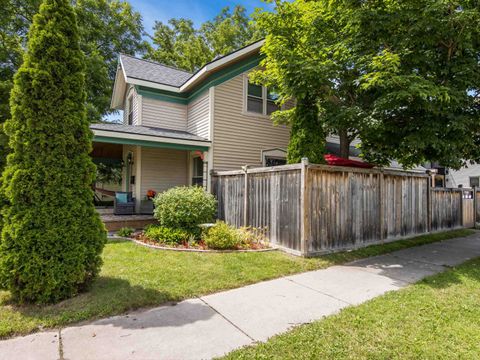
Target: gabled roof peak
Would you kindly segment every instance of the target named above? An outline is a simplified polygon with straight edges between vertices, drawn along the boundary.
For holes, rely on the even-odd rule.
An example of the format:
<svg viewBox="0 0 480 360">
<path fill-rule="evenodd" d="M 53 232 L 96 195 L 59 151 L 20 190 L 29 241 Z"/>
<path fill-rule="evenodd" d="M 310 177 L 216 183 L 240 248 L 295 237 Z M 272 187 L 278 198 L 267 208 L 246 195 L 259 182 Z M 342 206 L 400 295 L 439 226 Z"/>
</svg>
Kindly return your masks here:
<svg viewBox="0 0 480 360">
<path fill-rule="evenodd" d="M 127 57 L 141 61 L 146 62 L 164 67 L 170 68 L 170 69 L 186 73 L 192 75 L 194 74 L 186 70 L 182 69 L 176 67 L 171 65 L 167 65 L 163 63 L 153 60 L 149 59 L 141 58 L 128 54 L 122 53 L 120 53 L 120 56 Z"/>
<path fill-rule="evenodd" d="M 191 73 L 181 70 L 149 60 L 144 59 L 140 59 L 130 55 L 120 54 L 120 62 L 123 70 L 127 78 L 129 78 L 146 81 L 169 86 L 179 87 L 189 79 L 192 75 Z"/>
</svg>

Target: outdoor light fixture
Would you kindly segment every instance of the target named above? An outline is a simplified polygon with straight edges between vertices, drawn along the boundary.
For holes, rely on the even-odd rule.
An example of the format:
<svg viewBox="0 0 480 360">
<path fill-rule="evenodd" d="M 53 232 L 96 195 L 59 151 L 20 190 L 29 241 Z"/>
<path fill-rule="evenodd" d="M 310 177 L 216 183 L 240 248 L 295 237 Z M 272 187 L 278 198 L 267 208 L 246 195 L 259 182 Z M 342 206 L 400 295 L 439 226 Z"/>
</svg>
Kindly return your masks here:
<svg viewBox="0 0 480 360">
<path fill-rule="evenodd" d="M 128 165 L 132 165 L 133 163 L 133 153 L 129 152 L 127 156 L 127 163 Z"/>
</svg>

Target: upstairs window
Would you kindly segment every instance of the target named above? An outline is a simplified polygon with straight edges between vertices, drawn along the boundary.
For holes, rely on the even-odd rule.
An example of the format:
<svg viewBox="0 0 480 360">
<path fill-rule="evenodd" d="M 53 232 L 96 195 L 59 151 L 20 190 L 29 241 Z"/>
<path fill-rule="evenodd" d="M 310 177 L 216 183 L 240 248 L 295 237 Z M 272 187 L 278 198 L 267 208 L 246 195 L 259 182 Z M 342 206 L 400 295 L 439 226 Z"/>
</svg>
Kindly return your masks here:
<svg viewBox="0 0 480 360">
<path fill-rule="evenodd" d="M 267 115 L 269 115 L 274 112 L 278 110 L 280 110 L 280 108 L 277 104 L 276 101 L 278 101 L 279 97 L 279 96 L 277 93 L 273 92 L 267 90 L 267 106 L 266 111 Z"/>
<path fill-rule="evenodd" d="M 248 81 L 248 77 L 245 77 L 246 93 L 246 112 L 249 113 L 261 115 L 271 115 L 275 111 L 280 110 L 280 106 L 278 106 L 276 102 L 279 98 L 278 94 L 272 91 L 269 91 L 266 87 L 257 85 L 252 83 Z"/>
<path fill-rule="evenodd" d="M 262 86 L 256 85 L 249 82 L 248 84 L 247 105 L 247 111 L 250 112 L 261 114 L 263 114 L 263 90 Z"/>
<path fill-rule="evenodd" d="M 133 125 L 133 96 L 130 96 L 128 100 L 127 108 L 128 114 L 127 121 L 128 125 Z"/>
</svg>

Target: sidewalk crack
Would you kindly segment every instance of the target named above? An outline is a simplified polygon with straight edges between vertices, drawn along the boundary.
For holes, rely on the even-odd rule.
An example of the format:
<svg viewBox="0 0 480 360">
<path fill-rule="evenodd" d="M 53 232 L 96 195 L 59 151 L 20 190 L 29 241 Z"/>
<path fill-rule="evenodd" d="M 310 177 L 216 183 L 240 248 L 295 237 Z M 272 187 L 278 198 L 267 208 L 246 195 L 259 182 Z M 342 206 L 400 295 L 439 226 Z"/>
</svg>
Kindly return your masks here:
<svg viewBox="0 0 480 360">
<path fill-rule="evenodd" d="M 308 286 L 297 282 L 294 280 L 290 278 L 285 278 L 286 280 L 291 282 L 295 284 L 303 287 L 321 294 L 327 296 L 336 300 L 344 303 L 348 305 L 355 305 L 351 303 L 342 299 L 336 297 L 330 294 L 326 293 L 323 292 L 319 290 Z"/>
<path fill-rule="evenodd" d="M 230 320 L 215 308 L 203 299 L 199 297 L 197 298 L 209 307 L 218 314 L 229 323 L 239 331 L 247 337 L 254 342 L 257 342 L 257 340 L 255 339 L 238 326 Z"/>
<path fill-rule="evenodd" d="M 58 332 L 59 346 L 58 348 L 59 352 L 59 360 L 64 360 L 63 344 L 62 333 L 61 334 L 62 329 L 60 328 Z"/>
</svg>

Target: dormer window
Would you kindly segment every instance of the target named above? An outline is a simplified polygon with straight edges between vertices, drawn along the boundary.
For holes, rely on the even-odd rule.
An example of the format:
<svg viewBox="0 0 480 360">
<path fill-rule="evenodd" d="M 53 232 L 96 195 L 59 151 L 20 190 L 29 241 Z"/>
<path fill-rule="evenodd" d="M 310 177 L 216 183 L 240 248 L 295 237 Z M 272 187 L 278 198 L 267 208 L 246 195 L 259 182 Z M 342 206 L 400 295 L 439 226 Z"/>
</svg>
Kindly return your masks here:
<svg viewBox="0 0 480 360">
<path fill-rule="evenodd" d="M 128 113 L 127 121 L 128 125 L 133 125 L 133 96 L 130 96 L 128 99 L 127 109 Z"/>
</svg>

